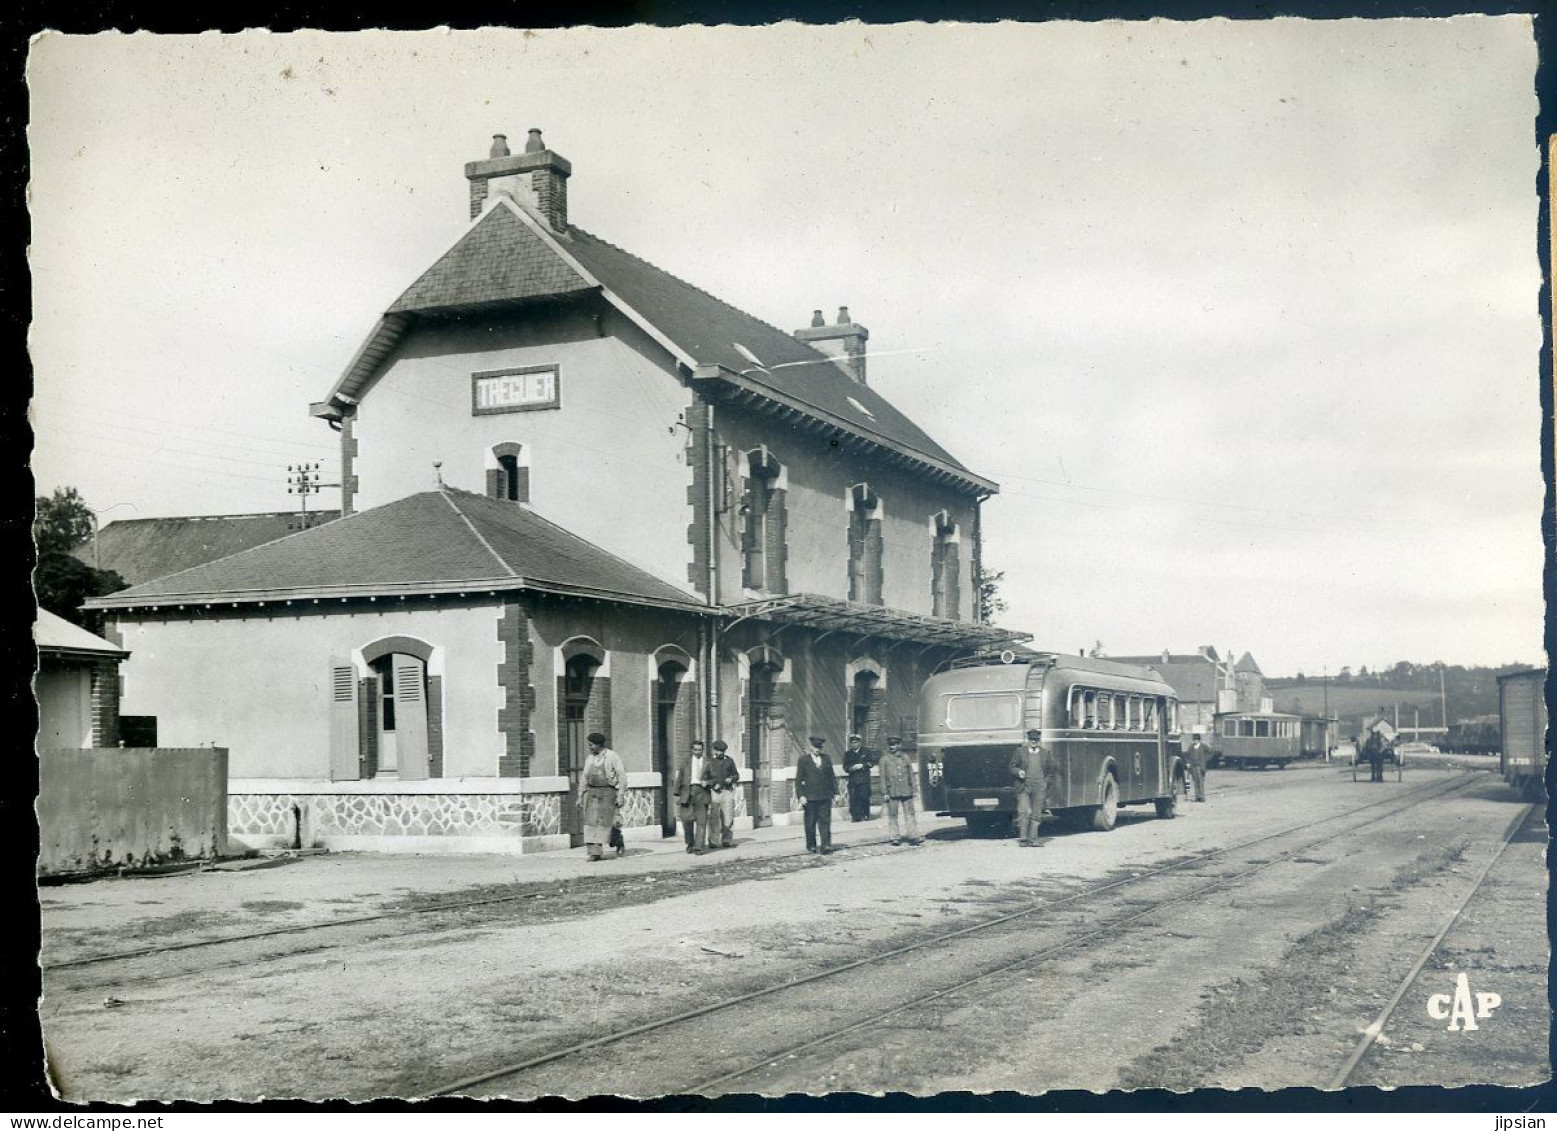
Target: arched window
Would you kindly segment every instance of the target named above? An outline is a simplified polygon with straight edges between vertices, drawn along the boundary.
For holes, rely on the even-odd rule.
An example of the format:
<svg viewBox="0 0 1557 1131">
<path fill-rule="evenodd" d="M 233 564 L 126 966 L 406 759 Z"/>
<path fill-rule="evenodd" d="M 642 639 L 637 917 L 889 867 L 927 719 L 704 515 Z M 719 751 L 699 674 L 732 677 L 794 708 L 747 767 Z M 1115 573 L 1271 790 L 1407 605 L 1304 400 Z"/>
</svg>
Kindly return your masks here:
<svg viewBox="0 0 1557 1131">
<path fill-rule="evenodd" d="M 742 501 L 743 584 L 746 588 L 762 590 L 778 595 L 786 593 L 785 563 L 787 555 L 786 482 L 782 467 L 764 445 L 747 454 L 746 478 L 748 486 Z"/>
<path fill-rule="evenodd" d="M 932 577 L 932 614 L 943 619 L 960 619 L 960 566 L 958 528 L 946 510 L 933 516 L 931 573 Z"/>
<path fill-rule="evenodd" d="M 528 457 L 519 443 L 506 442 L 495 446 L 490 450 L 487 471 L 487 495 L 492 498 L 525 503 L 529 502 L 529 474 Z"/>
<path fill-rule="evenodd" d="M 866 483 L 858 483 L 851 488 L 849 497 L 850 515 L 848 538 L 848 600 L 877 605 L 883 605 L 883 565 L 882 502 Z"/>
</svg>

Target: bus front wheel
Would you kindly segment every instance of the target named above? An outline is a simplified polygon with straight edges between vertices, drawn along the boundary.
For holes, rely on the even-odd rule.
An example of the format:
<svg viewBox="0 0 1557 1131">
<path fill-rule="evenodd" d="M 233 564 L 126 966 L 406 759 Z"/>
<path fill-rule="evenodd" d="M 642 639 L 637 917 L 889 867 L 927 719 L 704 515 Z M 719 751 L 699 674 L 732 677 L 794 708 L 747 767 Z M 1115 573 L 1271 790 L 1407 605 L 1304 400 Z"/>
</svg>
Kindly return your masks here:
<svg viewBox="0 0 1557 1131">
<path fill-rule="evenodd" d="M 1161 819 L 1172 819 L 1176 816 L 1178 798 L 1183 789 L 1183 775 L 1176 773 L 1172 780 L 1171 792 L 1165 797 L 1157 797 L 1154 802 L 1157 817 Z"/>
<path fill-rule="evenodd" d="M 1091 819 L 1091 827 L 1093 831 L 1106 832 L 1113 830 L 1117 822 L 1118 806 L 1118 794 L 1116 781 L 1111 773 L 1103 778 L 1101 803 L 1092 810 Z"/>
</svg>

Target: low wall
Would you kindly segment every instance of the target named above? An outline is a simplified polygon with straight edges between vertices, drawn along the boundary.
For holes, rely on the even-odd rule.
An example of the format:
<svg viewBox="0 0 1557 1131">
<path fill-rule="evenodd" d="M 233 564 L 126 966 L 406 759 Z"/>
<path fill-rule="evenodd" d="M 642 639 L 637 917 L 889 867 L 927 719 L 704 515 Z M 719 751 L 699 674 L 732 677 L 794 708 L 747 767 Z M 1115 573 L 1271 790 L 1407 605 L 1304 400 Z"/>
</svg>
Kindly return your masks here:
<svg viewBox="0 0 1557 1131">
<path fill-rule="evenodd" d="M 40 783 L 36 809 L 40 828 L 39 875 L 48 875 L 124 866 L 150 865 L 218 856 L 226 852 L 228 751 L 224 749 L 85 748 L 40 750 Z"/>
</svg>

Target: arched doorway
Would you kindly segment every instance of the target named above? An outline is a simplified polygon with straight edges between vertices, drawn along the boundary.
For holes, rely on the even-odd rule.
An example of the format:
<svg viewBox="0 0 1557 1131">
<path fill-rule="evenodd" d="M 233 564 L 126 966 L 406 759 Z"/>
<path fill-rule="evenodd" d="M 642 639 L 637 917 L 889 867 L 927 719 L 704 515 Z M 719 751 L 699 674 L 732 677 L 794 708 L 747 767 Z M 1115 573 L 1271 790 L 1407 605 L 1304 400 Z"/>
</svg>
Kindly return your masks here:
<svg viewBox="0 0 1557 1131">
<path fill-rule="evenodd" d="M 867 747 L 878 748 L 881 737 L 880 733 L 881 709 L 879 689 L 880 676 L 874 671 L 860 671 L 853 678 L 850 711 L 850 733 L 859 734 Z"/>
<path fill-rule="evenodd" d="M 678 659 L 672 658 L 659 663 L 654 684 L 653 725 L 653 751 L 654 767 L 661 779 L 660 796 L 662 836 L 669 837 L 676 836 L 676 810 L 673 796 L 674 774 L 677 760 L 690 743 L 690 712 L 687 708 L 688 690 L 686 685 L 687 665 Z"/>
</svg>

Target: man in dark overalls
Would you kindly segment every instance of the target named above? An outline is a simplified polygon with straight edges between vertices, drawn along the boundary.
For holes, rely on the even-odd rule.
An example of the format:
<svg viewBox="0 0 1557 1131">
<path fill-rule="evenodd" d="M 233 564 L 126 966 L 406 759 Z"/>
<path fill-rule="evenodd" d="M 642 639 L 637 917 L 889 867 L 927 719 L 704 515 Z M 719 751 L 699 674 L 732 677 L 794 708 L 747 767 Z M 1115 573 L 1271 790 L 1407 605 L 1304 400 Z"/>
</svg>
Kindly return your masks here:
<svg viewBox="0 0 1557 1131">
<path fill-rule="evenodd" d="M 1201 732 L 1194 732 L 1192 744 L 1185 750 L 1185 759 L 1194 790 L 1194 801 L 1205 802 L 1205 781 L 1210 750 L 1205 744 Z"/>
<path fill-rule="evenodd" d="M 855 822 L 869 820 L 871 816 L 870 802 L 871 796 L 871 771 L 876 761 L 875 751 L 864 748 L 861 736 L 857 734 L 849 734 L 847 741 L 847 748 L 843 756 L 843 765 L 847 775 L 850 818 Z"/>
<path fill-rule="evenodd" d="M 1047 799 L 1047 778 L 1049 771 L 1049 752 L 1041 743 L 1041 731 L 1033 729 L 1026 732 L 1026 745 L 1017 749 L 1011 759 L 1009 769 L 1016 792 L 1018 833 L 1018 845 L 1024 847 L 1038 847 L 1037 831 L 1041 822 Z"/>
</svg>

